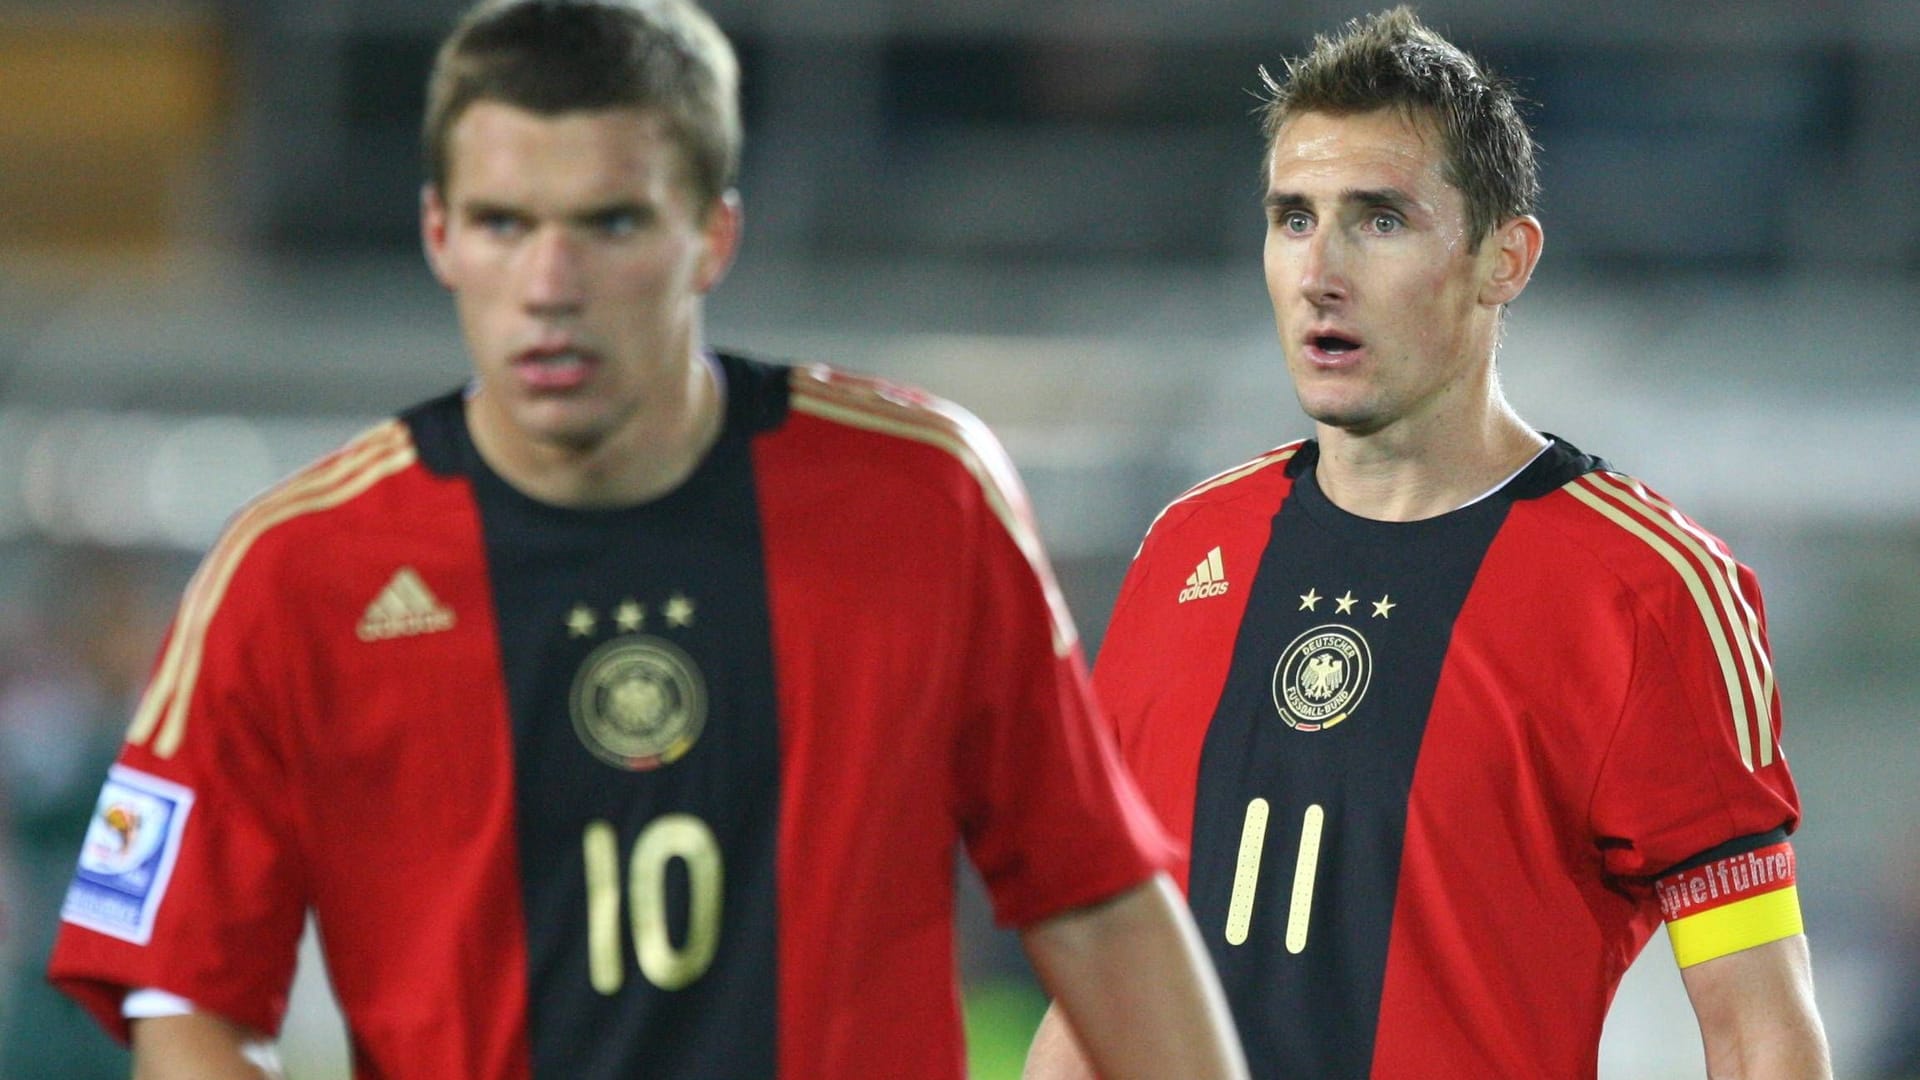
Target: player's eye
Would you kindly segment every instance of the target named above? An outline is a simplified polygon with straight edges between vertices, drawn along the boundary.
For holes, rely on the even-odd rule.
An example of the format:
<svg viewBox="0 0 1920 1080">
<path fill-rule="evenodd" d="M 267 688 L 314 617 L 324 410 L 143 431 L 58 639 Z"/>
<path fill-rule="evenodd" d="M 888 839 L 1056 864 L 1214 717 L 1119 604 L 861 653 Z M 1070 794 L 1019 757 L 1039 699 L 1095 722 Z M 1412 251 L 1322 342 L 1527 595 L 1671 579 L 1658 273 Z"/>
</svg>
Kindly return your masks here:
<svg viewBox="0 0 1920 1080">
<path fill-rule="evenodd" d="M 481 210 L 474 213 L 471 218 L 473 225 L 490 236 L 503 239 L 515 237 L 524 231 L 525 222 L 519 215 L 500 210 Z"/>
<path fill-rule="evenodd" d="M 1277 213 L 1274 220 L 1275 225 L 1285 233 L 1296 235 L 1303 235 L 1311 231 L 1313 223 L 1312 216 L 1304 211 L 1298 210 L 1284 210 Z"/>
<path fill-rule="evenodd" d="M 597 234 L 611 238 L 623 238 L 636 234 L 650 224 L 653 218 L 652 213 L 643 207 L 633 206 L 622 206 L 595 213 L 589 220 L 589 225 Z"/>
<path fill-rule="evenodd" d="M 1373 215 L 1370 221 L 1373 230 L 1379 233 L 1386 234 L 1394 233 L 1404 228 L 1404 221 L 1397 215 L 1391 213 L 1381 212 Z"/>
</svg>

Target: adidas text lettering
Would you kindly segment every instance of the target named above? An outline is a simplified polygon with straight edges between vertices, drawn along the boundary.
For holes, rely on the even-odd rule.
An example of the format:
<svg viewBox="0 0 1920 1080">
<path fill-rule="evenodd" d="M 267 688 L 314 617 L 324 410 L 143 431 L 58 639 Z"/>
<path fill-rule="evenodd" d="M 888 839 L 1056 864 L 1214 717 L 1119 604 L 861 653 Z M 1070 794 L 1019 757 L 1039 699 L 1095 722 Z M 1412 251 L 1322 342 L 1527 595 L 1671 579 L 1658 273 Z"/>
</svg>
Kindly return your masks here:
<svg viewBox="0 0 1920 1080">
<path fill-rule="evenodd" d="M 1191 600 L 1214 597 L 1225 594 L 1228 588 L 1222 553 L 1220 547 L 1213 547 L 1198 564 L 1193 573 L 1186 578 L 1185 587 L 1179 595 L 1178 602 L 1185 603 Z"/>
<path fill-rule="evenodd" d="M 404 615 L 377 622 L 362 621 L 357 628 L 357 636 L 363 641 L 374 641 L 436 632 L 451 629 L 455 623 L 452 613 L 444 610 L 426 613 Z"/>
</svg>

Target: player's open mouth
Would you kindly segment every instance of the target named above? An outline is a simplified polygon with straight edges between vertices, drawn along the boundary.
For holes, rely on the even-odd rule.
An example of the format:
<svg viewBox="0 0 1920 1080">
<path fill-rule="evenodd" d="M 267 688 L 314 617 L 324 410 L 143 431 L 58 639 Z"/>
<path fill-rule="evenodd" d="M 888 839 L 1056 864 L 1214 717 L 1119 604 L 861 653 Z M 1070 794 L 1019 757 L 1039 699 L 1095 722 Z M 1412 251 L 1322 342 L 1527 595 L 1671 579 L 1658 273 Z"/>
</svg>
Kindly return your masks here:
<svg viewBox="0 0 1920 1080">
<path fill-rule="evenodd" d="M 590 351 L 574 348 L 537 348 L 524 351 L 515 358 L 513 368 L 523 384 L 533 389 L 570 389 L 584 382 L 599 359 Z"/>
<path fill-rule="evenodd" d="M 1307 358 L 1316 364 L 1328 366 L 1341 366 L 1364 351 L 1365 345 L 1358 337 L 1339 330 L 1315 328 L 1303 336 Z"/>
</svg>

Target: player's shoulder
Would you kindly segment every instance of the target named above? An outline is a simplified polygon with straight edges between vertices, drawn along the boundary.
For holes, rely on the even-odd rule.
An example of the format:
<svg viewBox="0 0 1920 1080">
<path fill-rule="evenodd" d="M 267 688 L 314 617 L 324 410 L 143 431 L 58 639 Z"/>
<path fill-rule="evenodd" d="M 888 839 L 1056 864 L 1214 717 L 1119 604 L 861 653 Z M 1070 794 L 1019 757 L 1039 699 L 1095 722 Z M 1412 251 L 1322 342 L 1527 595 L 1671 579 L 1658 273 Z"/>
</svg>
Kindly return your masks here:
<svg viewBox="0 0 1920 1080">
<path fill-rule="evenodd" d="M 818 363 L 792 366 L 788 375 L 790 427 L 797 427 L 813 438 L 831 441 L 844 450 L 843 462 L 854 467 L 881 464 L 894 473 L 916 474 L 943 485 L 960 480 L 993 493 L 1018 489 L 1013 467 L 1001 443 L 985 423 L 964 406 L 915 386 Z"/>
<path fill-rule="evenodd" d="M 403 527 L 404 508 L 416 500 L 393 490 L 406 477 L 421 474 L 419 447 L 405 418 L 389 418 L 363 430 L 332 451 L 283 478 L 243 505 L 229 520 L 202 563 L 225 577 L 240 574 L 286 578 L 292 568 L 339 560 L 356 537 Z"/>
<path fill-rule="evenodd" d="M 1679 599 L 1737 591 L 1743 570 L 1727 543 L 1638 476 L 1604 465 L 1566 479 L 1548 495 L 1532 502 L 1526 514 L 1547 526 L 1565 545 L 1568 558 L 1588 558 L 1627 588 L 1647 599 L 1662 594 Z"/>
<path fill-rule="evenodd" d="M 1143 543 L 1181 528 L 1196 518 L 1218 511 L 1233 514 L 1248 514 L 1259 520 L 1269 520 L 1292 485 L 1291 465 L 1304 454 L 1311 455 L 1314 446 L 1310 440 L 1302 439 L 1286 443 L 1210 476 L 1189 487 L 1163 508 L 1149 524 Z"/>
<path fill-rule="evenodd" d="M 789 409 L 795 414 L 848 433 L 860 433 L 939 446 L 996 441 L 983 423 L 963 406 L 912 385 L 877 376 L 852 372 L 822 363 L 795 365 L 788 370 Z"/>
<path fill-rule="evenodd" d="M 1285 443 L 1246 461 L 1220 471 L 1193 485 L 1174 499 L 1168 509 L 1184 505 L 1223 504 L 1270 494 L 1277 482 L 1290 482 L 1286 467 L 1303 453 L 1310 452 L 1311 440 L 1301 439 Z"/>
<path fill-rule="evenodd" d="M 961 405 L 916 387 L 875 376 L 851 373 L 823 363 L 793 366 L 788 376 L 788 421 L 782 429 L 795 439 L 785 455 L 793 470 L 815 477 L 815 484 L 784 484 L 786 491 L 821 490 L 820 479 L 844 501 L 855 490 L 862 505 L 914 520 L 927 544 L 941 534 L 940 523 L 995 522 L 987 530 L 1003 534 L 1043 585 L 1053 617 L 1055 651 L 1063 656 L 1077 638 L 1052 578 L 1027 495 L 1010 457 L 986 424 Z"/>
</svg>

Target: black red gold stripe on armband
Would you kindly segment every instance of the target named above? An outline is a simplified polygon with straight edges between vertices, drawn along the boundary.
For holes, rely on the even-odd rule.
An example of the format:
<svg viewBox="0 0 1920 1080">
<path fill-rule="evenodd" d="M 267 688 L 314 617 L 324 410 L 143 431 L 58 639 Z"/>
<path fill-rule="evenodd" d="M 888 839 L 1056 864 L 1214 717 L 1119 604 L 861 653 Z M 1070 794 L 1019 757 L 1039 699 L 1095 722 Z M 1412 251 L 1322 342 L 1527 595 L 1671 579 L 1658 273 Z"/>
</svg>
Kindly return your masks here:
<svg viewBox="0 0 1920 1080">
<path fill-rule="evenodd" d="M 1780 842 L 1671 873 L 1656 880 L 1655 887 L 1678 966 L 1682 968 L 1801 933 L 1804 927 L 1797 895 L 1795 860 L 1790 843 Z"/>
</svg>

